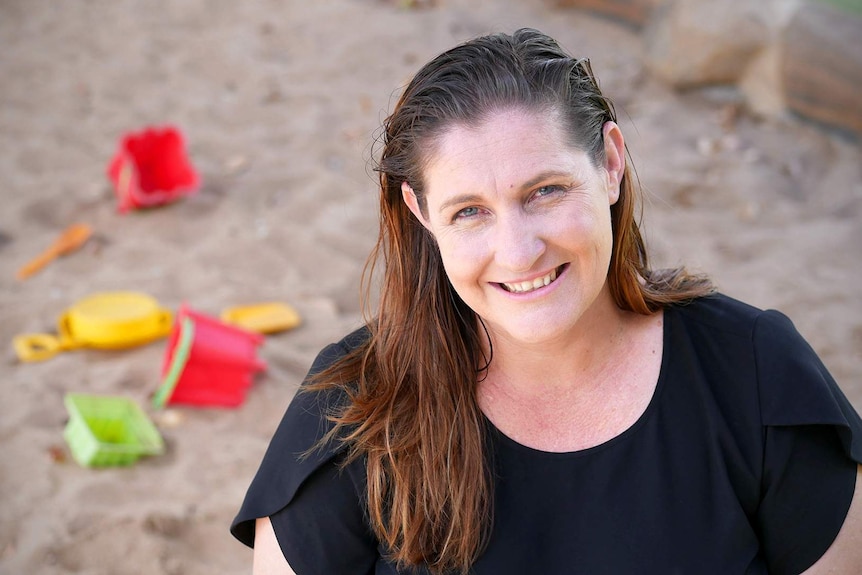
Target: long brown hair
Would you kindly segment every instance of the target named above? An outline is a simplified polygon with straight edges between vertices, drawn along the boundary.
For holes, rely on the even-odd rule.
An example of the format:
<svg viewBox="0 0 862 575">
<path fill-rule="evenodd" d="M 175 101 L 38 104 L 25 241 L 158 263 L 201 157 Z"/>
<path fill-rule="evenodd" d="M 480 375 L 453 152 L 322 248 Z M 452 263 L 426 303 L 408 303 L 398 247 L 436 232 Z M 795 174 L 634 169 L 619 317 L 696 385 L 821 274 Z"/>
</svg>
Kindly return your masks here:
<svg viewBox="0 0 862 575">
<path fill-rule="evenodd" d="M 330 416 L 336 425 L 326 439 L 345 443 L 351 458 L 364 457 L 367 469 L 367 507 L 371 528 L 399 565 L 425 565 L 434 572 L 467 571 L 486 543 L 492 520 L 492 484 L 486 452 L 485 424 L 475 396 L 476 384 L 491 359 L 483 355 L 482 337 L 486 337 L 474 312 L 456 295 L 446 276 L 435 241 L 402 202 L 401 183 L 408 182 L 424 210 L 423 167 L 442 132 L 454 125 L 476 125 L 496 109 L 511 107 L 562 113 L 571 144 L 589 153 L 596 166 L 604 161 L 603 124 L 616 119 L 612 104 L 601 93 L 588 61 L 571 58 L 554 40 L 534 30 L 522 29 L 511 35 L 499 34 L 478 38 L 447 51 L 424 66 L 410 82 L 384 126 L 378 171 L 380 182 L 380 228 L 378 240 L 365 268 L 362 290 L 368 303 L 375 269 L 382 272 L 376 316 L 367 318 L 369 337 L 365 344 L 315 377 L 307 390 L 341 388 L 348 399 Z M 620 308 L 644 314 L 709 293 L 713 289 L 708 279 L 691 275 L 682 269 L 651 271 L 637 220 L 639 193 L 627 165 L 617 202 L 611 207 L 614 243 L 608 279 L 612 295 Z"/>
</svg>

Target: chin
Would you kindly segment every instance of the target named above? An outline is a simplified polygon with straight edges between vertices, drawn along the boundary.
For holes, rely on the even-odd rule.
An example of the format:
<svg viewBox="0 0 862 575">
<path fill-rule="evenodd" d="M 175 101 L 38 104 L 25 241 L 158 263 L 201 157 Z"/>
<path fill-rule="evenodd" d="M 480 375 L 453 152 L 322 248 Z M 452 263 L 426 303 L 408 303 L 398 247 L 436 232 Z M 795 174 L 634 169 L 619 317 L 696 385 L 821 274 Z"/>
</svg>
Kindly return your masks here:
<svg viewBox="0 0 862 575">
<path fill-rule="evenodd" d="M 513 326 L 507 330 L 503 325 L 494 331 L 499 335 L 510 341 L 524 345 L 535 345 L 542 344 L 558 340 L 562 338 L 566 332 L 561 324 L 557 323 L 552 326 L 545 325 L 541 326 Z"/>
</svg>

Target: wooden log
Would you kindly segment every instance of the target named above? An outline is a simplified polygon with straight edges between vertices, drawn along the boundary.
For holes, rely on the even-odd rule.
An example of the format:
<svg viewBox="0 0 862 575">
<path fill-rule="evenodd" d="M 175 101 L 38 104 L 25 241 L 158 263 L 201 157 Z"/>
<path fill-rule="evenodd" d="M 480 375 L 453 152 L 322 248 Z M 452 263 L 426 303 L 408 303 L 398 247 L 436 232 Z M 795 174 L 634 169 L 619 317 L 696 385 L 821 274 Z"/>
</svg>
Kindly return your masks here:
<svg viewBox="0 0 862 575">
<path fill-rule="evenodd" d="M 809 2 L 798 10 L 781 34 L 781 60 L 780 69 L 785 101 L 789 109 L 800 116 L 862 137 L 862 17 L 857 13 L 822 2 Z"/>
<path fill-rule="evenodd" d="M 627 24 L 638 28 L 644 26 L 652 11 L 662 0 L 552 0 L 557 7 L 583 9 Z"/>
<path fill-rule="evenodd" d="M 672 86 L 683 89 L 712 85 L 735 84 L 741 77 L 746 67 L 769 40 L 769 14 L 764 5 L 746 0 L 671 0 L 657 8 L 644 30 L 645 63 L 654 74 Z"/>
</svg>

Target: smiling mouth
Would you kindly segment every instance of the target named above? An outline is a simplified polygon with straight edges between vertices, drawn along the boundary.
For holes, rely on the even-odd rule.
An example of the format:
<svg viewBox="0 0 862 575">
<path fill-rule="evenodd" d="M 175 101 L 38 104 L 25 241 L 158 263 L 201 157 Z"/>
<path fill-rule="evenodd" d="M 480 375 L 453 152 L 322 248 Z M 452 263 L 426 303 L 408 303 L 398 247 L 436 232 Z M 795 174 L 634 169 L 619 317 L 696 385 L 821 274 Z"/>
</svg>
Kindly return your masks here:
<svg viewBox="0 0 862 575">
<path fill-rule="evenodd" d="M 499 285 L 505 290 L 511 293 L 517 293 L 519 294 L 528 293 L 548 285 L 555 281 L 564 268 L 565 264 L 554 269 L 548 274 L 530 281 L 511 283 L 500 283 Z"/>
</svg>

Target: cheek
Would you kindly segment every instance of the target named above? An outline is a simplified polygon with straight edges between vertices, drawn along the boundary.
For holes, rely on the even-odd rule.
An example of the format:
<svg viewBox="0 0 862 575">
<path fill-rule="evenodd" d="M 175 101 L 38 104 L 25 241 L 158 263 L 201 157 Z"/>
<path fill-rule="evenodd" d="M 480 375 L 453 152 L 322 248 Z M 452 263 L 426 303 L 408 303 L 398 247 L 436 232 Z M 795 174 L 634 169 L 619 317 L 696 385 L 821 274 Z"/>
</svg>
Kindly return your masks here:
<svg viewBox="0 0 862 575">
<path fill-rule="evenodd" d="M 610 208 L 607 204 L 595 202 L 579 211 L 573 220 L 573 225 L 580 228 L 585 237 L 589 237 L 598 240 L 612 233 L 611 226 Z"/>
<path fill-rule="evenodd" d="M 547 238 L 562 242 L 572 247 L 587 247 L 603 241 L 605 234 L 605 228 L 609 226 L 609 220 L 593 210 L 584 209 L 568 213 L 564 218 L 549 218 L 544 227 Z"/>
<path fill-rule="evenodd" d="M 487 252 L 484 241 L 475 237 L 465 237 L 461 234 L 451 234 L 443 236 L 438 236 L 438 246 L 443 264 L 450 281 L 455 284 L 472 280 L 480 275 L 487 257 Z"/>
<path fill-rule="evenodd" d="M 571 253 L 576 260 L 583 258 L 580 264 L 593 265 L 598 269 L 604 268 L 609 261 L 613 242 L 612 227 L 609 213 L 605 213 L 598 210 L 584 210 L 574 213 L 570 213 L 568 217 L 549 224 L 548 229 L 548 238 L 553 240 L 559 248 Z"/>
<path fill-rule="evenodd" d="M 606 273 L 611 258 L 613 246 L 613 236 L 612 225 L 609 213 L 607 214 L 599 214 L 594 224 L 593 238 L 596 254 L 596 265 L 602 273 Z"/>
</svg>

